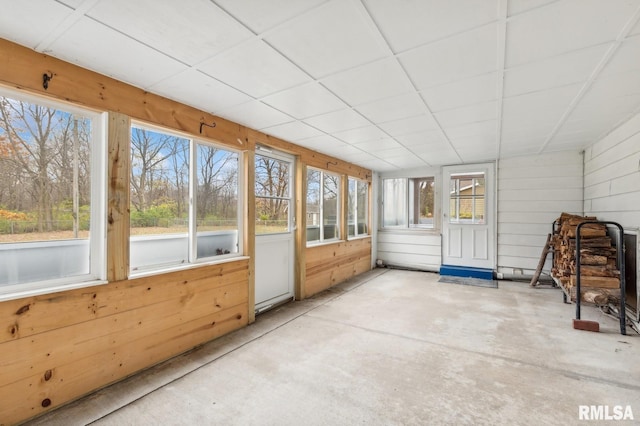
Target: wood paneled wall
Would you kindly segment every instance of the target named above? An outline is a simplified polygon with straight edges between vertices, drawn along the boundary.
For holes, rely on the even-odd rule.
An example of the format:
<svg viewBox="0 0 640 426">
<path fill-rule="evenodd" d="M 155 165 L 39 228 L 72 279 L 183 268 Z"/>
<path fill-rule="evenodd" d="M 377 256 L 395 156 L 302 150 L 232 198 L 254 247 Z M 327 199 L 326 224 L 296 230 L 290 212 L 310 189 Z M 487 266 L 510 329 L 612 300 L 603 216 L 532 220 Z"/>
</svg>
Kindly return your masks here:
<svg viewBox="0 0 640 426">
<path fill-rule="evenodd" d="M 307 247 L 306 252 L 306 277 L 304 285 L 304 292 L 307 297 L 315 294 L 342 282 L 358 274 L 371 270 L 371 237 Z"/>
<path fill-rule="evenodd" d="M 0 426 L 17 423 L 38 415 L 254 321 L 254 213 L 251 193 L 246 197 L 247 211 L 244 217 L 244 258 L 214 265 L 199 266 L 175 272 L 128 280 L 129 190 L 129 122 L 134 119 L 180 131 L 245 151 L 244 175 L 246 187 L 251 191 L 253 151 L 257 142 L 296 155 L 298 169 L 297 208 L 298 224 L 304 224 L 304 172 L 307 165 L 371 181 L 371 171 L 264 134 L 96 73 L 0 39 L 0 84 L 109 113 L 107 204 L 107 284 L 14 300 L 0 303 Z M 305 298 L 371 268 L 371 239 L 367 238 L 306 248 L 304 226 L 297 226 L 302 230 L 296 236 L 296 298 Z M 42 89 L 42 75 L 46 72 L 55 75 L 47 90 Z M 216 122 L 216 128 L 205 127 L 199 135 L 200 122 Z"/>
<path fill-rule="evenodd" d="M 3 302 L 0 307 L 0 425 L 9 425 L 37 415 L 176 355 L 247 324 L 248 287 L 247 283 L 248 263 L 247 259 L 170 273 L 58 293 Z"/>
</svg>

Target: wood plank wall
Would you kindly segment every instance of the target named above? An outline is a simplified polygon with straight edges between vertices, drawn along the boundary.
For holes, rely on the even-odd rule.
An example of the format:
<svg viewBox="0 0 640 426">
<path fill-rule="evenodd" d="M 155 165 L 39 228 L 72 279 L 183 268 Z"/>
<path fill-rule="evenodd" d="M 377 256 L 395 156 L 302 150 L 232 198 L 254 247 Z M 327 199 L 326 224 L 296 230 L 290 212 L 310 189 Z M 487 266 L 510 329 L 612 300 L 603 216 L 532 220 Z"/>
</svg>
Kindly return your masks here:
<svg viewBox="0 0 640 426">
<path fill-rule="evenodd" d="M 193 108 L 147 92 L 110 78 L 0 39 L 0 84 L 25 91 L 109 113 L 107 264 L 108 284 L 19 299 L 0 303 L 0 426 L 17 423 L 36 416 L 164 360 L 253 322 L 254 229 L 251 196 L 246 199 L 248 209 L 244 219 L 244 258 L 214 265 L 209 265 L 136 279 L 128 279 L 128 127 L 131 119 L 141 120 L 245 151 L 244 178 L 250 184 L 251 161 L 256 144 L 260 143 L 296 155 L 298 169 L 297 208 L 298 224 L 304 224 L 304 171 L 310 166 L 371 181 L 371 171 L 264 134 Z M 304 226 L 298 226 L 296 250 L 296 297 L 302 299 L 371 268 L 371 239 L 367 238 L 306 248 Z M 42 75 L 46 72 L 55 75 L 47 90 L 42 89 Z M 205 127 L 199 135 L 200 122 L 216 122 L 216 128 Z"/>
<path fill-rule="evenodd" d="M 3 302 L 0 308 L 0 364 L 2 371 L 0 382 L 0 424 L 9 425 L 40 414 L 83 395 L 243 326 L 248 323 L 247 312 L 248 290 L 247 282 L 248 264 L 247 259 L 165 274 L 58 293 Z"/>
</svg>

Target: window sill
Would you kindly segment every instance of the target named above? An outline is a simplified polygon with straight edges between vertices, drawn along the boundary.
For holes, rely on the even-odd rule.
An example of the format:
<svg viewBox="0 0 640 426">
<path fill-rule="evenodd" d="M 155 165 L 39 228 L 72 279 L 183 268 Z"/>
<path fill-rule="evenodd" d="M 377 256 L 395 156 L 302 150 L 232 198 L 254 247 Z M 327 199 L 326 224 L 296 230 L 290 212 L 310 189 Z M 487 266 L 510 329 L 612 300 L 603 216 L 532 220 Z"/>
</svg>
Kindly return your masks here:
<svg viewBox="0 0 640 426">
<path fill-rule="evenodd" d="M 341 243 L 345 242 L 345 240 L 339 239 L 331 239 L 333 240 L 329 240 L 320 242 L 307 243 L 306 248 L 311 248 L 329 245 Z"/>
<path fill-rule="evenodd" d="M 361 235 L 350 237 L 349 236 L 348 241 L 351 241 L 364 239 L 371 238 L 371 235 L 369 234 L 365 234 L 367 235 Z"/>
<path fill-rule="evenodd" d="M 440 235 L 440 230 L 433 228 L 383 228 L 378 230 L 379 233 L 384 233 L 407 234 L 415 234 L 417 233 L 429 235 Z"/>
<path fill-rule="evenodd" d="M 235 256 L 222 259 L 205 261 L 197 263 L 182 264 L 174 266 L 165 267 L 154 269 L 149 269 L 141 271 L 130 272 L 129 279 L 134 279 L 180 271 L 199 268 L 199 267 L 215 265 L 234 262 L 244 260 L 248 260 L 249 256 Z"/>
<path fill-rule="evenodd" d="M 89 280 L 87 281 L 74 282 L 66 284 L 48 284 L 44 283 L 20 284 L 16 284 L 16 286 L 27 287 L 27 288 L 9 293 L 0 294 L 0 302 L 2 302 L 24 298 L 38 296 L 46 295 L 83 288 L 87 288 L 107 284 L 109 282 L 105 280 Z"/>
</svg>

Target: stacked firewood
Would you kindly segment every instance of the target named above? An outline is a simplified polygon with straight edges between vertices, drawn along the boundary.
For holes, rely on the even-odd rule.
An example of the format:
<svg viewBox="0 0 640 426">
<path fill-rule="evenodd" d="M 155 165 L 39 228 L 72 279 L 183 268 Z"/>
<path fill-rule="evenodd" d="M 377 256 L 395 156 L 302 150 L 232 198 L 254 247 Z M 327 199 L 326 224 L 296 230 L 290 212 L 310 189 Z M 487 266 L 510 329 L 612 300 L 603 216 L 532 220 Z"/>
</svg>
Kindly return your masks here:
<svg viewBox="0 0 640 426">
<path fill-rule="evenodd" d="M 581 265 L 581 290 L 582 300 L 600 305 L 605 305 L 618 300 L 620 292 L 620 272 L 617 268 L 616 259 L 616 249 L 612 244 L 612 239 L 608 236 L 606 226 L 602 224 L 586 224 L 581 227 L 581 251 L 580 255 Z M 585 217 L 562 213 L 558 221 L 557 233 L 552 236 L 551 242 L 554 252 L 554 260 L 552 270 L 552 274 L 575 302 L 576 296 L 577 267 L 576 260 L 576 241 L 577 227 L 581 222 L 598 220 L 596 217 Z"/>
</svg>

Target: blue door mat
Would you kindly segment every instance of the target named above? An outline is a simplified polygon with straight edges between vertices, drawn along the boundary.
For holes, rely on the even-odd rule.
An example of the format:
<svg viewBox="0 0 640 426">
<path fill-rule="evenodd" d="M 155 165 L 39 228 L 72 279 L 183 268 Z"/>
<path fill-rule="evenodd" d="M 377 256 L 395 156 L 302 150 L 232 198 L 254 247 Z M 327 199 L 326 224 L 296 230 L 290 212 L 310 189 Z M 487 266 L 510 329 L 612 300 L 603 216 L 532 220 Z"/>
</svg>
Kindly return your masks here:
<svg viewBox="0 0 640 426">
<path fill-rule="evenodd" d="M 446 276 L 441 276 L 438 282 L 465 285 L 482 287 L 489 288 L 498 288 L 498 282 L 495 280 L 491 280 L 475 278 L 466 277 Z"/>
<path fill-rule="evenodd" d="M 493 280 L 493 270 L 491 269 L 464 266 L 446 265 L 441 265 L 440 270 L 440 275 L 475 278 L 489 280 Z"/>
</svg>

